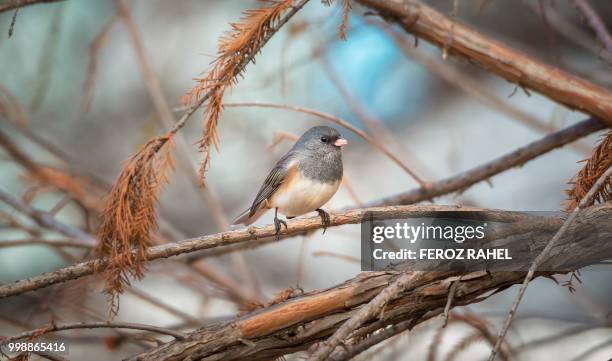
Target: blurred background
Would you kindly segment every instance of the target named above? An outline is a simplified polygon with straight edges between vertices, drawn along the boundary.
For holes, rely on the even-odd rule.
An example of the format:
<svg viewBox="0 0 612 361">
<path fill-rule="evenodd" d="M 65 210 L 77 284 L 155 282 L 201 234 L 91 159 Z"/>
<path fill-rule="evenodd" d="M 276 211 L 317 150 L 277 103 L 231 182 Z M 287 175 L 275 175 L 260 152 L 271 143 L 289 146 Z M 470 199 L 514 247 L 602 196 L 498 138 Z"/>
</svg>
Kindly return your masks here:
<svg viewBox="0 0 612 361">
<path fill-rule="evenodd" d="M 342 15 L 341 6 L 326 7 L 313 0 L 273 38 L 225 98 L 226 103 L 263 102 L 305 107 L 334 115 L 374 135 L 426 181 L 435 181 L 474 167 L 587 117 L 451 57 L 443 59 L 440 50 L 422 41 L 413 49 L 413 38 L 405 33 L 400 44 L 378 25 L 380 21 L 355 4 L 350 19 L 346 42 L 337 38 Z M 113 1 L 72 0 L 20 9 L 9 37 L 13 12 L 0 13 L 0 131 L 34 163 L 69 170 L 76 180 L 86 182 L 86 200 L 94 208 L 100 205 L 126 159 L 151 137 L 164 132 L 164 126 L 152 102 L 142 64 L 126 25 L 116 18 L 117 7 Z M 146 278 L 121 297 L 119 320 L 177 327 L 194 320 L 232 317 L 245 299 L 269 298 L 280 290 L 298 286 L 307 291 L 328 287 L 355 276 L 360 270 L 359 226 L 343 226 L 241 252 L 206 258 L 197 277 L 173 260 L 154 261 Z M 196 188 L 188 165 L 197 166 L 201 157 L 194 144 L 202 135 L 202 118 L 198 112 L 179 134 L 187 146 L 178 149 L 190 161 L 174 170 L 160 200 L 161 230 L 172 241 L 219 232 L 236 215 L 248 207 L 270 168 L 293 145 L 291 138 L 324 121 L 313 116 L 281 109 L 227 106 L 219 126 L 221 146 L 213 155 L 206 191 Z M 535 280 L 528 290 L 508 339 L 520 360 L 606 360 L 612 357 L 612 287 L 609 264 L 583 270 L 573 293 L 549 280 Z M 568 0 L 482 1 L 435 0 L 427 3 L 496 39 L 608 89 L 612 88 L 611 54 L 606 54 Z M 144 52 L 170 106 L 181 116 L 181 96 L 194 85 L 193 79 L 206 73 L 215 57 L 217 41 L 244 10 L 258 6 L 255 1 L 135 0 L 128 3 Z M 561 211 L 567 186 L 599 138 L 598 133 L 474 186 L 461 194 L 435 199 L 438 204 L 458 204 L 512 210 Z M 6 336 L 41 326 L 54 317 L 58 323 L 104 319 L 108 308 L 98 280 L 91 278 L 0 301 L 0 335 Z M 386 156 L 345 128 L 339 130 L 350 141 L 344 152 L 344 168 L 350 187 L 342 187 L 326 208 L 330 210 L 353 206 L 417 187 L 417 183 Z M 3 204 L 0 240 L 0 282 L 5 283 L 57 269 L 83 256 L 83 250 L 59 250 L 42 245 L 2 247 L 2 241 L 26 239 L 28 220 Z M 115 360 L 141 351 L 143 346 L 109 330 L 80 330 L 72 333 L 70 360 Z M 53 210 L 66 196 L 37 186 L 21 165 L 3 151 L 0 166 L 0 188 L 40 209 Z M 385 348 L 372 359 L 425 360 L 438 322 L 429 322 Z M 498 328 L 516 293 L 514 287 L 468 309 L 484 317 Z M 68 202 L 56 214 L 58 221 L 95 228 L 97 215 L 86 216 L 78 204 Z M 438 354 L 439 359 L 470 331 L 459 324 L 446 330 Z M 477 343 L 456 357 L 460 360 L 480 360 L 489 355 L 486 343 Z M 590 0 L 602 17 L 612 29 L 612 1 Z M 270 224 L 273 214 L 268 214 L 256 224 Z M 44 232 L 35 237 L 55 237 Z"/>
</svg>

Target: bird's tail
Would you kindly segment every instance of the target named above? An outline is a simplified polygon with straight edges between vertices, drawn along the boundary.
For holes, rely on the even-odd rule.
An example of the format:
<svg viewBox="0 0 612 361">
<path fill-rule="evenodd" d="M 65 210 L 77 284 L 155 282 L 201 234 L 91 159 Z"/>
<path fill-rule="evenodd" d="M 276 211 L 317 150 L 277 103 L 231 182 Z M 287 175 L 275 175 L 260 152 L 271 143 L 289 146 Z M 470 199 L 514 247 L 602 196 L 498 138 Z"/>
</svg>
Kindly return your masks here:
<svg viewBox="0 0 612 361">
<path fill-rule="evenodd" d="M 242 224 L 246 226 L 247 226 L 253 223 L 263 215 L 267 210 L 267 208 L 261 207 L 250 217 L 249 218 L 250 208 L 248 208 L 239 215 L 232 221 L 232 225 L 237 225 Z"/>
</svg>

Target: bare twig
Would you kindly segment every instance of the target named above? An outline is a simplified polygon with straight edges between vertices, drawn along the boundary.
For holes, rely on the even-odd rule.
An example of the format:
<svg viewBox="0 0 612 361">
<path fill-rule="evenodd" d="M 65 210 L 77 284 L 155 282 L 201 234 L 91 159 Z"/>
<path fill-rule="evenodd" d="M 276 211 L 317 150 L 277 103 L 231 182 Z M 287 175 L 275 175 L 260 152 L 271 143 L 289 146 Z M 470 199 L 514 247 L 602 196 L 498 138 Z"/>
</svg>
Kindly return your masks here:
<svg viewBox="0 0 612 361">
<path fill-rule="evenodd" d="M 3 12 L 28 6 L 33 5 L 46 3 L 50 3 L 57 2 L 65 0 L 5 0 L 0 5 L 0 13 Z"/>
<path fill-rule="evenodd" d="M 589 25 L 593 30 L 599 40 L 606 49 L 608 53 L 612 54 L 612 37 L 606 27 L 600 16 L 597 13 L 592 7 L 587 0 L 572 0 L 574 4 L 586 19 Z"/>
<path fill-rule="evenodd" d="M 88 249 L 92 249 L 94 245 L 76 240 L 62 240 L 40 239 L 21 239 L 17 240 L 6 240 L 0 242 L 0 248 L 14 247 L 16 246 L 39 245 L 44 245 L 52 247 L 68 247 Z"/>
<path fill-rule="evenodd" d="M 333 354 L 328 358 L 332 361 L 345 361 L 349 360 L 368 349 L 399 334 L 411 329 L 416 325 L 425 321 L 426 320 L 438 315 L 442 311 L 438 310 L 427 313 L 427 317 L 419 318 L 418 316 L 406 321 L 405 321 L 389 326 L 375 334 L 371 335 L 361 342 L 354 345 L 348 346 L 341 352 Z"/>
<path fill-rule="evenodd" d="M 426 200 L 430 200 L 436 197 L 454 192 L 460 192 L 477 183 L 488 179 L 494 175 L 523 164 L 545 153 L 569 143 L 594 132 L 605 129 L 605 124 L 595 119 L 588 119 L 544 137 L 525 146 L 519 148 L 498 158 L 448 178 L 430 184 L 427 189 L 419 188 L 365 204 L 369 206 L 378 206 L 388 204 L 410 204 Z"/>
<path fill-rule="evenodd" d="M 202 320 L 192 316 L 185 312 L 160 301 L 156 298 L 151 296 L 143 291 L 134 287 L 132 287 L 127 291 L 140 299 L 141 299 L 159 308 L 164 310 L 173 315 L 183 320 L 189 324 L 197 326 L 201 324 Z"/>
<path fill-rule="evenodd" d="M 345 101 L 348 106 L 370 133 L 377 138 L 377 141 L 386 144 L 391 143 L 396 145 L 400 145 L 393 137 L 382 121 L 375 119 L 355 96 L 350 92 L 347 86 L 343 83 L 333 67 L 327 58 L 323 56 L 321 60 L 329 78 Z M 409 174 L 415 179 L 420 186 L 426 186 L 426 182 L 416 175 L 413 170 Z M 423 163 L 413 157 L 411 162 L 417 163 L 419 168 L 427 168 Z M 406 164 L 402 163 L 401 167 L 407 172 L 410 170 Z M 409 152 L 402 146 L 400 150 L 404 155 Z"/>
<path fill-rule="evenodd" d="M 529 283 L 533 278 L 537 268 L 546 257 L 552 248 L 556 245 L 572 223 L 576 218 L 580 210 L 584 208 L 591 200 L 612 174 L 612 167 L 609 167 L 607 171 L 600 177 L 574 210 L 569 215 L 561 227 L 534 260 L 527 273 L 505 321 L 503 326 L 500 331 L 497 341 L 490 354 L 489 361 L 494 361 L 497 353 L 501 346 L 510 326 L 516 312 Z"/>
<path fill-rule="evenodd" d="M 19 9 L 18 7 L 14 12 L 12 17 L 8 32 L 8 38 L 12 37 L 13 33 L 14 33 L 14 29 L 16 22 L 17 17 Z"/>
<path fill-rule="evenodd" d="M 76 329 L 114 328 L 142 330 L 171 336 L 177 339 L 183 340 L 185 336 L 183 333 L 165 328 L 142 324 L 123 322 L 82 322 L 78 323 L 75 323 L 60 325 L 51 324 L 34 330 L 24 332 L 14 336 L 8 337 L 2 341 L 6 342 L 18 340 L 26 338 L 37 337 L 48 333 Z"/>
<path fill-rule="evenodd" d="M 366 305 L 357 312 L 337 330 L 329 339 L 322 343 L 316 351 L 308 360 L 311 361 L 323 361 L 330 355 L 339 344 L 343 343 L 350 333 L 354 331 L 364 323 L 383 311 L 385 306 L 392 300 L 396 298 L 401 293 L 411 284 L 420 282 L 417 280 L 423 276 L 421 272 L 411 272 L 405 273 L 398 277 L 394 282 L 384 289 Z"/>
<path fill-rule="evenodd" d="M 444 309 L 444 321 L 442 327 L 446 327 L 449 318 L 450 310 L 453 306 L 453 302 L 458 284 L 459 286 L 460 279 L 453 282 L 450 287 L 447 299 L 447 302 Z"/>
<path fill-rule="evenodd" d="M 109 19 L 91 43 L 89 50 L 89 62 L 86 79 L 83 88 L 83 97 L 81 103 L 81 110 L 84 114 L 89 111 L 93 97 L 93 95 L 97 74 L 99 58 L 101 50 L 107 42 L 111 31 L 117 22 L 118 18 L 116 14 Z"/>
<path fill-rule="evenodd" d="M 560 34 L 570 41 L 597 56 L 601 57 L 605 62 L 612 63 L 612 53 L 602 50 L 600 45 L 592 39 L 591 35 L 575 24 L 564 17 L 553 7 L 549 7 L 547 10 L 547 18 L 551 26 Z M 530 2 L 526 2 L 527 7 L 537 15 L 542 14 L 538 6 Z"/>
<path fill-rule="evenodd" d="M 428 6 L 416 0 L 391 1 L 387 0 L 356 0 L 362 4 L 377 11 L 385 18 L 401 25 L 405 30 L 442 48 L 447 49 L 448 53 L 466 59 L 488 71 L 498 75 L 521 87 L 534 90 L 572 109 L 578 109 L 599 118 L 612 126 L 612 94 L 608 90 L 532 58 L 527 55 L 491 39 L 448 17 Z M 452 42 L 447 41 L 452 37 Z"/>
<path fill-rule="evenodd" d="M 87 233 L 77 228 L 59 222 L 49 213 L 37 210 L 33 208 L 16 198 L 2 190 L 0 190 L 0 200 L 22 213 L 28 216 L 42 227 L 53 230 L 66 236 L 77 239 L 88 244 L 93 245 L 97 245 L 97 240 Z"/>
<path fill-rule="evenodd" d="M 345 260 L 347 261 L 356 263 L 360 263 L 360 258 L 349 255 L 328 251 L 316 251 L 311 254 L 315 257 L 324 257 L 322 256 L 332 257 Z"/>
<path fill-rule="evenodd" d="M 243 102 L 239 103 L 225 103 L 224 107 L 258 107 L 282 109 L 313 115 L 325 120 L 330 121 L 351 131 L 371 144 L 378 149 L 421 185 L 426 187 L 427 183 L 424 182 L 394 154 L 382 143 L 374 139 L 369 135 L 363 131 L 353 126 L 349 123 L 335 116 L 304 107 L 270 103 L 258 102 Z"/>
</svg>

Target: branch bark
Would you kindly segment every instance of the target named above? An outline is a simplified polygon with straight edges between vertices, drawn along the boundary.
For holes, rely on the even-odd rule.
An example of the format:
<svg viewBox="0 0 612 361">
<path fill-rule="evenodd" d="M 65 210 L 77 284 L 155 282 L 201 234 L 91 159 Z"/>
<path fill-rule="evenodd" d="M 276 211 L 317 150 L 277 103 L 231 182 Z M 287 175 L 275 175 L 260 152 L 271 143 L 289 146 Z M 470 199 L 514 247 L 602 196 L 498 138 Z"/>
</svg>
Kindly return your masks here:
<svg viewBox="0 0 612 361">
<path fill-rule="evenodd" d="M 185 341 L 173 341 L 144 353 L 135 356 L 129 360 L 228 360 L 255 360 L 272 359 L 307 348 L 314 343 L 323 340 L 339 328 L 342 323 L 360 312 L 364 305 L 377 297 L 383 289 L 397 282 L 403 273 L 391 272 L 365 272 L 350 280 L 331 288 L 306 294 L 254 312 L 231 321 L 206 327 L 188 334 Z M 526 272 L 476 272 L 459 277 L 460 273 L 449 271 L 414 273 L 402 288 L 395 299 L 387 304 L 384 311 L 363 319 L 362 327 L 354 331 L 345 343 L 350 347 L 352 343 L 359 344 L 361 338 L 352 336 L 367 334 L 386 327 L 408 321 L 417 321 L 431 313 L 438 314 L 444 310 L 451 284 L 458 281 L 455 292 L 454 305 L 458 306 L 481 301 L 493 293 L 523 280 Z M 562 243 L 569 246 L 566 252 L 555 253 L 554 262 L 566 260 L 579 268 L 612 256 L 612 243 L 592 231 L 593 222 L 602 227 L 600 234 L 610 234 L 612 230 L 612 204 L 608 203 L 585 210 L 568 229 Z M 528 240 L 531 247 L 537 252 L 545 247 L 555 229 L 542 230 L 535 227 L 515 235 L 505 246 L 518 248 Z M 526 269 L 530 265 L 530 260 L 522 260 Z M 573 247 L 580 247 L 580 252 L 569 251 Z M 505 213 L 492 211 L 491 216 Z M 550 275 L 539 271 L 536 275 Z"/>
<path fill-rule="evenodd" d="M 432 8 L 415 0 L 390 1 L 386 0 L 356 0 L 361 4 L 376 11 L 384 18 L 400 25 L 407 31 L 441 48 L 444 55 L 451 54 L 460 57 L 521 87 L 532 89 L 569 108 L 579 110 L 601 119 L 612 126 L 612 93 L 603 88 L 578 77 L 542 62 L 479 33 L 465 25 L 440 13 Z"/>
</svg>

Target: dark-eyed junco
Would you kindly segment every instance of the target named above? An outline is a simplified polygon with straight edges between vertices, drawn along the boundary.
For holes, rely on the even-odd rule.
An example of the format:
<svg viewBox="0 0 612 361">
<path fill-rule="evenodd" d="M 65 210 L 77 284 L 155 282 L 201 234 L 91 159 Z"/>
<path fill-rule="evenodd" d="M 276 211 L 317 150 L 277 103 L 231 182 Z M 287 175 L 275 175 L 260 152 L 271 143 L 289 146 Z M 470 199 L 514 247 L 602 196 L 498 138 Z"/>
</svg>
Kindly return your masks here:
<svg viewBox="0 0 612 361">
<path fill-rule="evenodd" d="M 325 126 L 318 126 L 310 129 L 303 134 L 294 145 L 277 163 L 265 180 L 250 208 L 246 210 L 234 220 L 233 224 L 250 225 L 269 209 L 275 208 L 274 221 L 278 238 L 282 224 L 287 227 L 286 222 L 278 218 L 279 211 L 289 219 L 313 211 L 317 211 L 322 219 L 325 227 L 330 223 L 329 215 L 320 208 L 335 194 L 342 180 L 343 172 L 341 149 L 347 142 L 336 129 Z"/>
</svg>

